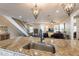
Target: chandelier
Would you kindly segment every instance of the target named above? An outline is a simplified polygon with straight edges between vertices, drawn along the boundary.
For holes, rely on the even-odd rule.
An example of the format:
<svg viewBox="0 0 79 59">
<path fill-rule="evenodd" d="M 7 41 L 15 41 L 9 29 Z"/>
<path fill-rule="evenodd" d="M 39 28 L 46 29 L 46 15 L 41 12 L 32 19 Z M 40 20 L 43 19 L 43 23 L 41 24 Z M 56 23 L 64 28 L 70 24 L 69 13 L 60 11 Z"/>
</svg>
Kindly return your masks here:
<svg viewBox="0 0 79 59">
<path fill-rule="evenodd" d="M 51 15 L 48 15 L 48 19 L 51 24 L 57 23 L 53 20 L 52 21 Z"/>
<path fill-rule="evenodd" d="M 68 15 L 69 17 L 72 12 L 73 12 L 75 5 L 74 3 L 64 3 L 66 4 L 62 4 L 62 6 L 64 10 Z"/>
<path fill-rule="evenodd" d="M 35 18 L 36 20 L 39 14 L 39 9 L 36 3 L 32 9 L 33 15 Z"/>
</svg>

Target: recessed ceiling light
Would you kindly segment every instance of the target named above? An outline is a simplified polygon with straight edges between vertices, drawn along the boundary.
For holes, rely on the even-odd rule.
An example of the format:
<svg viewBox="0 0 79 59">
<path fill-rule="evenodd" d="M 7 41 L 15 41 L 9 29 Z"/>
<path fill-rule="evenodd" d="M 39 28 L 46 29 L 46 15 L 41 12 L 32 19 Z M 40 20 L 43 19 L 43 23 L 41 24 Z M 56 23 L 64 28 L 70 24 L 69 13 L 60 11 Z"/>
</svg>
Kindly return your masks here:
<svg viewBox="0 0 79 59">
<path fill-rule="evenodd" d="M 56 13 L 59 13 L 59 10 L 56 10 Z"/>
<path fill-rule="evenodd" d="M 22 18 L 22 16 L 19 16 L 19 18 Z"/>
</svg>

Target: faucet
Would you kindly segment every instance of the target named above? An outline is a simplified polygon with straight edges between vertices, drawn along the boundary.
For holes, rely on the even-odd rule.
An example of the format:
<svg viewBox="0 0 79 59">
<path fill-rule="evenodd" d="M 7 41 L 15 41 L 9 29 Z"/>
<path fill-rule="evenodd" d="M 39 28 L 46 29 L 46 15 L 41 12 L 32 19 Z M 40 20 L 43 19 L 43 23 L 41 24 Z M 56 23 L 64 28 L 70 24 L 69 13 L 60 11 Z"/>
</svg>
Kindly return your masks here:
<svg viewBox="0 0 79 59">
<path fill-rule="evenodd" d="M 42 30 L 40 28 L 40 41 L 42 44 L 44 39 Z"/>
</svg>

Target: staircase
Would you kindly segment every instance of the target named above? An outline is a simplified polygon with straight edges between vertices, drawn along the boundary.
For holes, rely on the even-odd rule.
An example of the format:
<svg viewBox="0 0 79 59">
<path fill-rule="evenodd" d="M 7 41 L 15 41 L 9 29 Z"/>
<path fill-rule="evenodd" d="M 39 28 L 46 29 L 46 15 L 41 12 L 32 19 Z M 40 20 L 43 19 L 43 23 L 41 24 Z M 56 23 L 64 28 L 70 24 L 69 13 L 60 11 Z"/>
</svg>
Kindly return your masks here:
<svg viewBox="0 0 79 59">
<path fill-rule="evenodd" d="M 2 24 L 7 26 L 9 29 L 9 31 L 13 33 L 12 37 L 13 36 L 16 36 L 21 35 L 28 36 L 28 33 L 26 32 L 28 32 L 21 23 L 18 23 L 11 17 L 3 15 L 4 16 L 0 16 L 0 23 L 2 23 Z"/>
</svg>

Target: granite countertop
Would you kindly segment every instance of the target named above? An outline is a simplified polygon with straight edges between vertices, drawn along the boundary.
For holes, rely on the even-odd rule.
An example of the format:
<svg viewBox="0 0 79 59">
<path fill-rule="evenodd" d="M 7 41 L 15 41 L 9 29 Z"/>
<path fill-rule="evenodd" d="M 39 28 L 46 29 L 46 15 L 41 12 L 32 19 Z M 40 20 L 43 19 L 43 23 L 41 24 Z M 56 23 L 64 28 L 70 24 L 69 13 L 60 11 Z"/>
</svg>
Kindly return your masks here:
<svg viewBox="0 0 79 59">
<path fill-rule="evenodd" d="M 25 39 L 27 38 L 22 38 L 21 40 L 21 38 L 16 42 L 17 41 L 12 42 L 14 43 L 12 44 L 5 49 L 12 50 L 13 51 L 22 53 L 28 55 L 32 56 L 35 55 L 41 56 L 45 56 L 50 55 L 48 56 L 55 55 L 51 53 L 53 52 L 42 51 L 34 49 L 29 49 L 31 50 L 25 49 L 23 49 L 23 46 L 29 43 L 29 40 L 26 40 L 29 38 Z M 38 40 L 37 42 L 36 40 L 32 42 L 36 42 L 36 43 L 40 41 Z"/>
<path fill-rule="evenodd" d="M 52 44 L 52 45 L 55 45 L 55 48 L 56 48 L 56 53 L 55 54 L 52 54 L 51 52 L 41 51 L 40 50 L 30 49 L 30 50 L 27 50 L 22 48 L 23 46 L 29 43 L 29 37 L 22 37 L 22 38 L 16 39 L 14 41 L 8 41 L 6 40 L 5 43 L 7 44 L 7 43 L 10 43 L 10 45 L 7 46 L 7 45 L 5 49 L 11 50 L 11 51 L 20 52 L 30 56 L 33 56 L 34 55 L 35 56 L 36 55 L 36 56 L 55 56 L 56 55 L 56 56 L 78 56 L 79 55 L 79 41 L 78 40 L 74 40 L 74 42 L 73 42 L 74 44 L 71 43 L 71 40 L 67 40 L 67 39 L 53 39 L 53 38 L 46 38 L 44 41 L 45 43 L 47 43 L 47 44 Z M 32 38 L 33 42 L 37 42 L 37 43 L 41 40 L 39 38 Z M 2 43 L 2 47 L 4 44 Z M 3 42 L 3 41 L 0 41 Z M 1 43 L 0 46 L 1 46 Z M 6 42 L 7 41 L 7 43 Z M 10 42 L 11 42 L 11 43 Z"/>
</svg>

